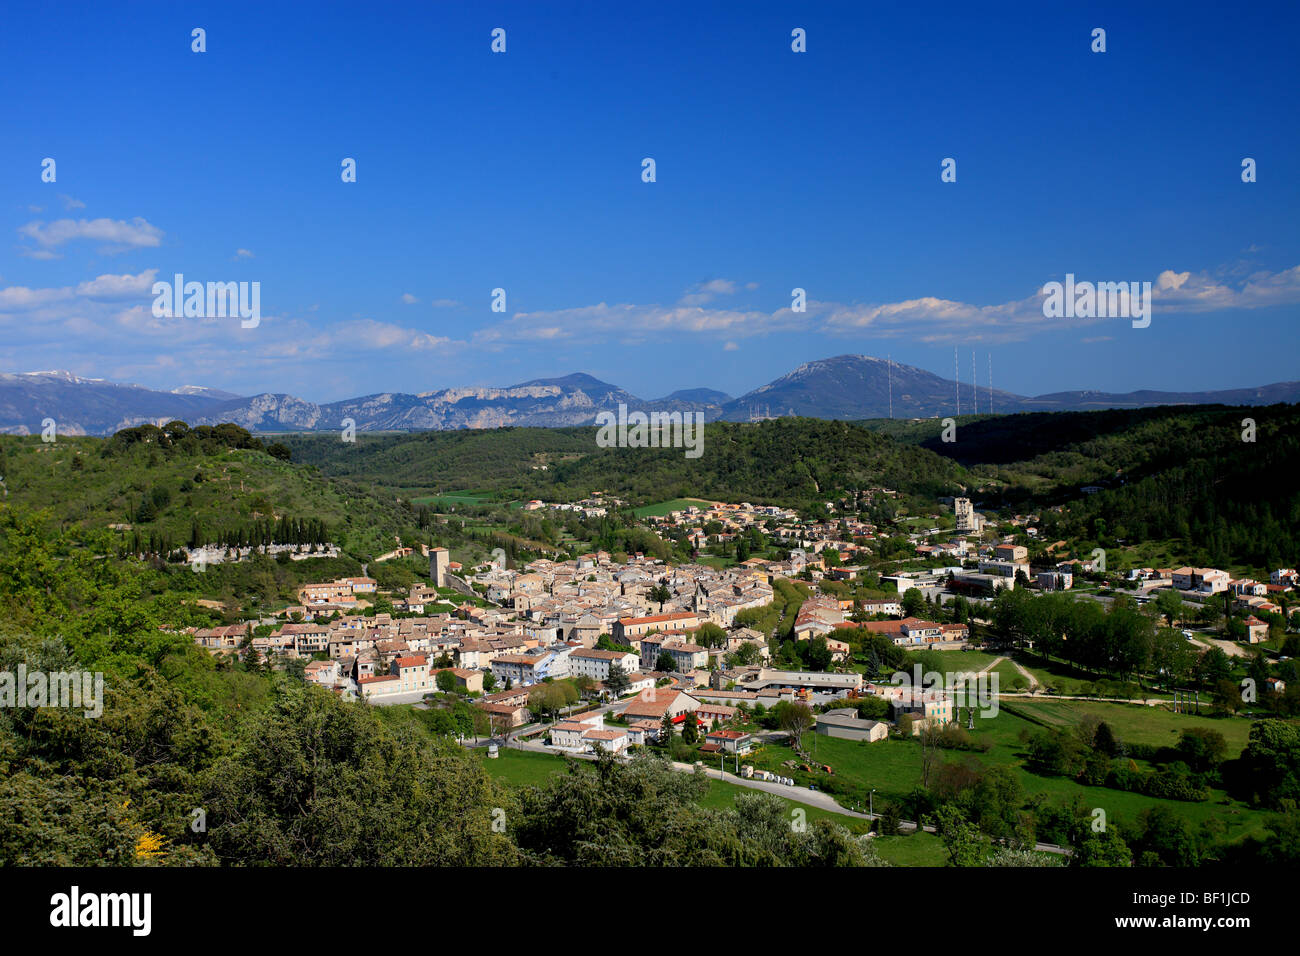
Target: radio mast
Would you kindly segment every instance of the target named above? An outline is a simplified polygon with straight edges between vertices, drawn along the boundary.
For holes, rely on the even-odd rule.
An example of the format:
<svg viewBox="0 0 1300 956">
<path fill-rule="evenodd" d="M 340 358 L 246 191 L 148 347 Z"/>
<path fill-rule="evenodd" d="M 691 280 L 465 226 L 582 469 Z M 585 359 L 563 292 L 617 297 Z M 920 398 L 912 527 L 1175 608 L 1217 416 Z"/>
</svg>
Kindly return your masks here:
<svg viewBox="0 0 1300 956">
<path fill-rule="evenodd" d="M 954 364 L 955 374 L 956 396 L 956 415 L 960 417 L 960 395 L 959 368 L 958 349 L 954 346 Z"/>
<path fill-rule="evenodd" d="M 892 356 L 887 356 L 887 374 L 889 401 L 889 417 L 892 421 Z"/>
</svg>

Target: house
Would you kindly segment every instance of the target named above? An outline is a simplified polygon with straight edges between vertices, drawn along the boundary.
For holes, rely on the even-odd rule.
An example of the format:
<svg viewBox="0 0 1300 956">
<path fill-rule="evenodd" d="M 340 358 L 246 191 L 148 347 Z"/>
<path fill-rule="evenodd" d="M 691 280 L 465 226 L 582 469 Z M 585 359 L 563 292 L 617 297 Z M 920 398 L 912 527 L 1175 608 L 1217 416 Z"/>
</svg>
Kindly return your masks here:
<svg viewBox="0 0 1300 956">
<path fill-rule="evenodd" d="M 612 666 L 616 664 L 628 675 L 640 669 L 641 659 L 632 651 L 624 652 L 591 649 L 575 650 L 569 655 L 570 663 L 570 673 L 574 675 L 584 675 L 601 682 L 607 681 Z"/>
<path fill-rule="evenodd" d="M 898 600 L 888 599 L 869 599 L 861 602 L 862 612 L 869 615 L 901 616 L 903 612 L 901 604 Z"/>
<path fill-rule="evenodd" d="M 585 749 L 594 751 L 598 748 L 608 753 L 621 754 L 627 749 L 629 742 L 628 734 L 624 729 L 605 728 L 607 729 L 589 729 L 583 735 L 583 742 Z"/>
<path fill-rule="evenodd" d="M 953 642 L 964 641 L 969 638 L 969 626 L 965 623 L 941 624 L 941 640 L 944 642 Z"/>
<path fill-rule="evenodd" d="M 516 685 L 531 685 L 542 681 L 547 677 L 560 677 L 568 675 L 569 655 L 546 650 L 520 654 L 507 653 L 494 656 L 491 661 L 491 672 L 498 682 L 512 681 Z"/>
<path fill-rule="evenodd" d="M 924 727 L 932 723 L 936 723 L 941 726 L 951 722 L 954 715 L 954 703 L 952 698 L 941 692 L 913 686 L 899 686 L 900 693 L 891 699 L 896 718 L 906 713 L 914 717 L 913 734 L 919 734 Z"/>
<path fill-rule="evenodd" d="M 736 708 L 721 704 L 701 702 L 695 709 L 694 713 L 700 720 L 709 725 L 715 727 L 723 725 L 734 718 L 738 712 Z"/>
<path fill-rule="evenodd" d="M 666 714 L 672 718 L 694 710 L 700 705 L 698 701 L 683 691 L 667 688 L 650 688 L 638 694 L 627 706 L 623 713 L 624 718 L 630 723 L 637 719 L 661 721 Z"/>
<path fill-rule="evenodd" d="M 444 672 L 448 672 L 453 676 L 457 688 L 467 693 L 482 693 L 484 685 L 484 672 L 456 667 L 450 668 L 441 668 L 430 671 L 436 688 L 437 684 L 437 675 Z"/>
<path fill-rule="evenodd" d="M 589 725 L 575 721 L 564 721 L 555 724 L 551 727 L 550 736 L 552 746 L 562 749 L 580 751 L 584 749 L 583 736 L 590 729 Z"/>
<path fill-rule="evenodd" d="M 457 658 L 462 667 L 476 669 L 488 666 L 493 652 L 492 645 L 486 641 L 468 639 L 461 642 L 456 650 Z"/>
<path fill-rule="evenodd" d="M 1026 563 L 1028 559 L 1028 549 L 1023 545 L 999 544 L 993 548 L 994 557 L 998 560 L 1018 564 Z"/>
<path fill-rule="evenodd" d="M 1249 579 L 1231 579 L 1228 585 L 1235 595 L 1246 597 L 1267 597 L 1268 589 L 1267 584 Z"/>
<path fill-rule="evenodd" d="M 708 649 L 699 645 L 693 644 L 678 636 L 669 636 L 660 641 L 654 639 L 660 635 L 643 639 L 641 664 L 643 669 L 653 669 L 657 664 L 659 655 L 666 653 L 673 659 L 673 671 L 679 673 L 686 673 L 708 666 Z"/>
<path fill-rule="evenodd" d="M 307 664 L 304 670 L 304 676 L 307 681 L 324 687 L 331 688 L 338 682 L 341 676 L 341 669 L 338 660 L 330 660 L 326 661 L 315 661 Z"/>
<path fill-rule="evenodd" d="M 874 742 L 885 739 L 888 735 L 889 727 L 885 722 L 860 718 L 855 709 L 841 708 L 817 715 L 815 723 L 816 733 L 841 739 Z"/>
<path fill-rule="evenodd" d="M 283 626 L 271 634 L 272 638 L 286 638 L 298 656 L 310 656 L 317 653 L 329 653 L 330 629 L 324 625 L 303 623 L 299 624 L 290 623 Z"/>
<path fill-rule="evenodd" d="M 303 585 L 298 591 L 298 599 L 301 604 L 308 607 L 316 607 L 321 605 L 354 606 L 356 602 L 355 595 L 374 593 L 378 582 L 368 577 L 339 578 L 329 583 Z"/>
<path fill-rule="evenodd" d="M 400 679 L 395 675 L 379 675 L 377 676 L 367 676 L 358 678 L 357 683 L 363 697 L 368 700 L 374 697 L 389 695 L 400 693 Z"/>
<path fill-rule="evenodd" d="M 980 573 L 996 577 L 1004 578 L 1011 582 L 1007 585 L 1013 587 L 1018 573 L 1022 573 L 1027 579 L 1032 570 L 1027 561 L 1009 561 L 996 558 L 989 560 L 981 560 L 978 564 L 978 569 Z"/>
<path fill-rule="evenodd" d="M 900 646 L 936 643 L 945 640 L 944 627 L 939 624 L 912 617 L 899 620 L 867 622 L 862 625 L 864 629 L 890 638 L 894 644 Z"/>
<path fill-rule="evenodd" d="M 629 746 L 644 746 L 657 740 L 661 729 L 661 724 L 657 721 L 645 719 L 639 719 L 631 722 L 627 729 Z"/>
<path fill-rule="evenodd" d="M 1037 573 L 1037 581 L 1041 589 L 1047 591 L 1057 591 L 1068 590 L 1072 588 L 1073 574 L 1067 571 L 1052 570 Z"/>
<path fill-rule="evenodd" d="M 1195 591 L 1207 594 L 1214 594 L 1228 589 L 1229 575 L 1221 570 L 1210 568 L 1181 567 L 1173 571 L 1171 577 L 1173 587 L 1177 590 L 1184 591 Z"/>
<path fill-rule="evenodd" d="M 492 718 L 494 730 L 509 729 L 522 726 L 528 723 L 530 718 L 530 712 L 526 704 L 501 703 L 485 702 L 477 705 Z"/>
<path fill-rule="evenodd" d="M 1247 632 L 1247 641 L 1252 644 L 1260 643 L 1267 640 L 1269 635 L 1269 626 L 1267 622 L 1261 620 L 1253 615 L 1251 615 L 1242 620 Z"/>
<path fill-rule="evenodd" d="M 678 612 L 642 617 L 621 618 L 615 622 L 613 636 L 616 641 L 625 645 L 630 644 L 632 638 L 644 636 L 654 630 L 689 630 L 698 628 L 703 621 L 695 612 Z"/>
<path fill-rule="evenodd" d="M 397 676 L 402 693 L 421 691 L 431 692 L 437 689 L 424 654 L 396 657 L 391 664 L 391 674 Z"/>
<path fill-rule="evenodd" d="M 751 734 L 735 730 L 715 730 L 705 735 L 705 744 L 712 744 L 720 750 L 729 754 L 742 755 L 748 754 L 752 749 L 753 739 Z"/>
<path fill-rule="evenodd" d="M 237 624 L 233 625 L 199 629 L 194 632 L 195 643 L 200 646 L 212 651 L 232 651 L 238 649 L 249 633 L 249 624 Z"/>
</svg>

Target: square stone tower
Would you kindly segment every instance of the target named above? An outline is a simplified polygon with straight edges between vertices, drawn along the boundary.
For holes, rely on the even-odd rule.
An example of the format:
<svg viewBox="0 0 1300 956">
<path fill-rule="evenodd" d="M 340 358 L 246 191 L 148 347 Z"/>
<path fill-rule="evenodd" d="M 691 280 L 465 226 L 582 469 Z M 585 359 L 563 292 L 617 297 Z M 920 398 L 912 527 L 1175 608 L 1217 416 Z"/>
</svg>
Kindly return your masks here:
<svg viewBox="0 0 1300 956">
<path fill-rule="evenodd" d="M 447 577 L 449 570 L 450 559 L 449 552 L 446 548 L 434 548 L 429 551 L 430 563 L 430 576 L 435 587 L 448 587 Z"/>
</svg>

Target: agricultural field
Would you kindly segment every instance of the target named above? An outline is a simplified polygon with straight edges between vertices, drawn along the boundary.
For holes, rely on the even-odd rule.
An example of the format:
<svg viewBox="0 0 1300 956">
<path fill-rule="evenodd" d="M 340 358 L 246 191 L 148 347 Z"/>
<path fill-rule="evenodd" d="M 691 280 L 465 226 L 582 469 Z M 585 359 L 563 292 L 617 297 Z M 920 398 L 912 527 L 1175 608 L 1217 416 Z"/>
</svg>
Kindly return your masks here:
<svg viewBox="0 0 1300 956">
<path fill-rule="evenodd" d="M 1252 721 L 1242 717 L 1210 717 L 1206 706 L 1204 716 L 1177 714 L 1163 708 L 1129 704 L 1041 699 L 1022 699 L 1006 704 L 1017 712 L 1052 727 L 1075 726 L 1089 715 L 1105 721 L 1122 741 L 1158 746 L 1172 745 L 1183 730 L 1194 726 L 1211 728 L 1224 735 L 1230 759 L 1237 757 L 1247 744 Z"/>
<path fill-rule="evenodd" d="M 691 506 L 706 508 L 711 507 L 713 502 L 696 498 L 677 498 L 634 509 L 634 515 L 639 518 L 652 517 L 662 517 L 674 511 L 682 510 Z"/>
<path fill-rule="evenodd" d="M 477 507 L 495 503 L 494 493 L 487 491 L 456 491 L 441 494 L 416 497 L 411 499 L 413 504 L 435 507 Z"/>
</svg>

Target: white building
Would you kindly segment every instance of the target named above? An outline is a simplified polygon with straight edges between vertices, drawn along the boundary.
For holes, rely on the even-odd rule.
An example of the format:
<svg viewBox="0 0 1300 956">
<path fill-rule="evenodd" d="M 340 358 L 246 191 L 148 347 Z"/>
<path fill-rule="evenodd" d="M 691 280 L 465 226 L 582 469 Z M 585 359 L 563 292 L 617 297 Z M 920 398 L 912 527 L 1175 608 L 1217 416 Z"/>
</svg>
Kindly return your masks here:
<svg viewBox="0 0 1300 956">
<path fill-rule="evenodd" d="M 635 653 L 592 649 L 581 649 L 570 654 L 570 673 L 575 676 L 584 675 L 601 682 L 608 680 L 611 666 L 617 663 L 628 676 L 640 667 L 640 659 Z"/>
</svg>

